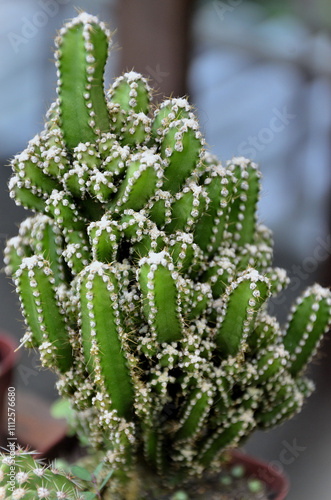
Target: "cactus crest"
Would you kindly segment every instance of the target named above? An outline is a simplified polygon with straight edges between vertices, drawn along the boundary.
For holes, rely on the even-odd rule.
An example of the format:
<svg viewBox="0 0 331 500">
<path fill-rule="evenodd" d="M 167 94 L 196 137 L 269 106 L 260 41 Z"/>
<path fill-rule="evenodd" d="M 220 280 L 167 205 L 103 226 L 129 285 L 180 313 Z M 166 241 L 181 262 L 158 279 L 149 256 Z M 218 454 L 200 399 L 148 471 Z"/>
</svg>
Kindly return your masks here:
<svg viewBox="0 0 331 500">
<path fill-rule="evenodd" d="M 92 447 L 102 449 L 119 482 L 142 461 L 167 480 L 197 475 L 209 468 L 218 467 L 225 450 L 238 445 L 256 429 L 272 427 L 299 411 L 312 386 L 303 373 L 329 326 L 331 315 L 331 292 L 317 285 L 307 289 L 294 306 L 284 328 L 268 312 L 268 301 L 289 284 L 285 270 L 272 267 L 273 245 L 270 231 L 258 221 L 257 210 L 262 176 L 256 163 L 238 156 L 223 164 L 208 152 L 193 109 L 187 99 L 168 99 L 154 110 L 150 86 L 145 78 L 132 70 L 116 79 L 108 92 L 104 92 L 103 75 L 111 34 L 94 16 L 82 13 L 61 30 L 56 40 L 56 63 L 58 70 L 58 98 L 48 111 L 45 129 L 30 141 L 26 149 L 12 160 L 13 176 L 9 183 L 10 195 L 17 203 L 37 213 L 22 222 L 17 236 L 9 240 L 5 251 L 6 273 L 13 278 L 20 299 L 27 330 L 22 342 L 40 351 L 42 363 L 57 372 L 59 394 L 68 399 Z"/>
</svg>

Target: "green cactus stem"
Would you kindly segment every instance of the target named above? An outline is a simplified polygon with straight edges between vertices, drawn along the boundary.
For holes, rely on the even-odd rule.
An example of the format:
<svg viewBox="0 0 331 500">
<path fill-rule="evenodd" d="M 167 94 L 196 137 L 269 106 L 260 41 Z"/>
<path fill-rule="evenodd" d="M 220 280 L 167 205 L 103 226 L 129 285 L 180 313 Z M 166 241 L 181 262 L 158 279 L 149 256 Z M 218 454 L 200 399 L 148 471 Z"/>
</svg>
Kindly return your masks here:
<svg viewBox="0 0 331 500">
<path fill-rule="evenodd" d="M 9 239 L 6 246 L 4 254 L 5 271 L 7 275 L 14 275 L 21 264 L 24 257 L 28 257 L 32 255 L 32 249 L 26 240 L 20 236 L 16 236 Z"/>
<path fill-rule="evenodd" d="M 37 190 L 33 185 L 32 190 L 29 180 L 25 181 L 21 179 L 18 175 L 14 175 L 10 180 L 8 186 L 11 198 L 15 199 L 16 206 L 23 206 L 24 208 L 39 212 L 40 213 L 46 213 L 46 202 L 42 197 L 38 195 Z"/>
<path fill-rule="evenodd" d="M 180 300 L 178 291 L 176 285 L 176 273 L 170 255 L 164 251 L 159 253 L 150 252 L 148 256 L 143 258 L 139 263 L 138 277 L 143 297 L 143 310 L 152 332 L 154 332 L 159 343 L 164 343 L 176 341 L 181 339 L 183 334 L 183 320 L 181 316 Z"/>
<path fill-rule="evenodd" d="M 60 250 L 64 248 L 64 240 L 60 230 L 53 220 L 46 216 L 38 213 L 31 221 L 31 237 L 30 244 L 33 254 L 39 254 L 44 256 L 46 260 L 50 263 L 50 267 L 53 273 L 56 286 L 60 285 L 65 279 L 65 267 L 63 258 L 61 254 Z"/>
<path fill-rule="evenodd" d="M 256 313 L 269 296 L 269 284 L 268 280 L 253 269 L 248 269 L 235 281 L 231 283 L 228 290 L 226 300 L 227 304 L 224 308 L 223 313 L 218 322 L 217 326 L 218 330 L 216 340 L 218 346 L 222 354 L 234 356 L 245 349 L 246 342 L 249 335 L 253 329 Z"/>
<path fill-rule="evenodd" d="M 27 340 L 33 346 L 45 349 L 45 342 L 49 356 L 49 364 L 57 366 L 62 373 L 69 370 L 72 364 L 72 353 L 69 338 L 69 333 L 64 314 L 61 308 L 56 295 L 55 284 L 55 279 L 47 261 L 37 255 L 30 257 L 25 257 L 15 275 L 15 284 L 21 300 L 23 313 L 28 327 Z"/>
<path fill-rule="evenodd" d="M 181 416 L 178 423 L 179 428 L 176 434 L 175 438 L 180 442 L 187 440 L 198 435 L 204 424 L 205 420 L 209 413 L 214 400 L 215 389 L 211 384 L 205 383 L 200 387 L 194 389 L 187 399 L 187 400 L 183 407 Z"/>
<path fill-rule="evenodd" d="M 57 224 L 61 227 L 65 229 L 76 230 L 83 230 L 85 227 L 85 222 L 82 218 L 77 208 L 73 199 L 63 190 L 59 191 L 54 189 L 50 195 L 46 202 L 46 211 L 50 216 L 54 218 Z"/>
<path fill-rule="evenodd" d="M 94 260 L 80 275 L 77 285 L 80 298 L 80 318 L 82 345 L 86 363 L 97 384 L 104 386 L 111 399 L 112 404 L 120 416 L 130 418 L 132 411 L 133 388 L 126 355 L 122 344 L 125 336 L 118 301 L 119 286 L 118 279 L 118 272 L 112 267 Z"/>
<path fill-rule="evenodd" d="M 53 177 L 58 178 L 65 174 L 65 173 L 70 167 L 70 163 L 67 152 L 66 152 L 61 130 L 58 128 L 54 128 L 43 135 L 40 146 L 43 171 L 47 174 Z"/>
<path fill-rule="evenodd" d="M 151 120 L 145 113 L 139 112 L 141 113 L 133 113 L 129 115 L 125 124 L 122 143 L 133 147 L 147 143 L 150 137 L 151 127 Z"/>
<path fill-rule="evenodd" d="M 165 128 L 161 139 L 160 151 L 162 158 L 166 160 L 165 176 L 165 180 L 163 184 L 163 189 L 174 194 L 178 192 L 185 182 L 194 172 L 200 160 L 200 156 L 202 155 L 204 142 L 200 133 L 198 122 L 193 119 L 182 118 L 171 122 L 167 128 Z"/>
<path fill-rule="evenodd" d="M 290 282 L 290 280 L 285 270 L 277 267 L 273 268 L 271 268 L 267 269 L 266 275 L 268 278 L 270 283 L 271 289 L 271 294 L 275 296 L 282 292 L 282 291 L 286 289 Z"/>
<path fill-rule="evenodd" d="M 120 235 L 120 230 L 117 222 L 112 220 L 106 213 L 99 221 L 93 222 L 89 225 L 87 230 L 92 249 L 92 255 L 94 260 L 103 262 L 110 263 L 116 260 Z"/>
<path fill-rule="evenodd" d="M 199 250 L 197 246 L 193 241 L 193 236 L 189 233 L 185 233 L 178 230 L 169 241 L 169 252 L 175 265 L 180 269 L 181 273 L 187 273 L 196 264 L 199 257 Z"/>
<path fill-rule="evenodd" d="M 270 344 L 266 349 L 261 349 L 256 360 L 258 373 L 257 378 L 257 383 L 260 384 L 269 380 L 272 380 L 276 377 L 281 377 L 284 375 L 287 364 L 288 364 L 289 356 L 288 352 L 281 346 L 274 345 Z"/>
<path fill-rule="evenodd" d="M 103 87 L 103 74 L 108 52 L 108 46 L 110 42 L 110 32 L 106 29 L 104 24 L 99 22 L 96 17 L 82 13 L 61 30 L 56 40 L 57 47 L 56 56 L 58 72 L 58 88 L 61 130 L 67 147 L 70 151 L 82 142 L 94 142 L 101 133 L 109 130 L 110 120 Z"/>
<path fill-rule="evenodd" d="M 109 150 L 108 154 L 103 162 L 101 166 L 101 171 L 111 172 L 114 179 L 118 179 L 125 174 L 126 162 L 129 158 L 130 154 L 130 149 L 127 145 L 122 147 L 116 140 Z"/>
<path fill-rule="evenodd" d="M 199 449 L 199 460 L 203 465 L 205 467 L 210 466 L 226 447 L 233 446 L 240 441 L 243 436 L 255 425 L 252 412 L 246 410 L 237 412 L 233 411 L 228 411 L 227 419 L 224 423 L 222 428 L 218 430 L 209 437 L 201 447 L 201 452 Z"/>
<path fill-rule="evenodd" d="M 189 119 L 195 119 L 192 107 L 189 103 L 187 99 L 183 98 L 173 98 L 164 101 L 160 105 L 154 112 L 154 116 L 151 133 L 154 140 L 160 139 L 164 130 L 170 122 L 182 119 L 184 118 Z"/>
<path fill-rule="evenodd" d="M 278 380 L 278 382 L 274 384 L 270 392 L 270 388 L 264 394 L 265 400 L 259 407 L 256 413 L 256 420 L 260 428 L 267 429 L 273 427 L 287 420 L 301 409 L 304 401 L 304 397 L 309 395 L 308 384 L 303 380 L 294 380 L 290 375 L 285 375 Z"/>
<path fill-rule="evenodd" d="M 232 260 L 227 257 L 216 256 L 208 265 L 207 269 L 202 276 L 202 280 L 206 282 L 210 283 L 214 300 L 221 297 L 225 291 L 227 287 L 231 282 L 235 274 L 236 267 L 234 261 L 234 254 Z"/>
<path fill-rule="evenodd" d="M 67 500 L 83 500 L 83 492 L 82 481 L 75 477 L 55 468 L 54 466 L 48 467 L 42 461 L 33 459 L 33 453 L 20 448 L 13 452 L 0 455 L 0 499 L 15 500 L 21 499 L 26 500 L 50 499 Z"/>
<path fill-rule="evenodd" d="M 130 143 L 134 145 L 135 141 L 131 139 L 130 128 L 132 128 L 130 121 L 134 115 L 141 113 L 147 115 L 149 110 L 149 106 L 151 99 L 151 89 L 146 79 L 139 72 L 131 71 L 116 79 L 108 92 L 109 106 L 111 118 L 111 125 L 117 136 L 120 136 L 125 143 Z M 146 126 L 143 123 L 143 128 Z"/>
<path fill-rule="evenodd" d="M 190 232 L 200 217 L 207 209 L 209 203 L 209 199 L 206 192 L 203 187 L 199 186 L 193 181 L 189 181 L 183 188 L 181 192 L 177 193 L 175 198 L 171 206 L 171 221 L 165 226 L 165 230 L 168 234 L 172 234 L 177 231 Z"/>
<path fill-rule="evenodd" d="M 228 222 L 229 203 L 235 191 L 235 179 L 229 170 L 227 170 L 220 164 L 213 165 L 207 164 L 203 177 L 204 178 L 203 185 L 210 200 L 208 209 L 198 222 L 194 230 L 194 237 L 195 241 L 208 256 L 213 255 L 217 251 L 224 239 L 224 231 L 226 230 Z"/>
<path fill-rule="evenodd" d="M 254 331 L 252 331 L 247 340 L 249 347 L 252 351 L 252 352 L 257 353 L 263 349 L 267 348 L 269 344 L 270 345 L 274 345 L 281 336 L 282 335 L 281 328 L 275 317 L 269 316 L 265 311 L 261 311 L 258 315 L 258 320 L 256 323 Z"/>
<path fill-rule="evenodd" d="M 59 188 L 58 182 L 47 174 L 41 166 L 41 160 L 35 153 L 34 148 L 32 147 L 15 157 L 12 162 L 13 169 L 18 174 L 19 178 L 32 185 L 35 189 L 35 193 L 44 197 L 44 193 L 51 194 L 53 190 Z"/>
<path fill-rule="evenodd" d="M 260 182 L 261 174 L 256 165 L 248 160 L 240 157 L 241 158 L 235 158 L 231 161 L 227 162 L 227 168 L 232 172 L 236 179 L 236 194 L 233 198 L 229 215 L 228 224 L 228 230 L 239 247 L 247 243 L 253 243 L 254 239 L 254 234 L 256 226 L 256 210 L 259 197 L 260 187 Z"/>
<path fill-rule="evenodd" d="M 289 372 L 294 376 L 300 373 L 313 356 L 324 333 L 328 332 L 330 315 L 331 295 L 330 291 L 319 286 L 320 285 L 316 285 L 307 289 L 297 301 L 296 306 L 293 307 L 291 315 L 289 319 L 289 324 L 284 336 L 284 345 L 290 354 Z"/>
<path fill-rule="evenodd" d="M 114 201 L 115 207 L 115 211 L 122 211 L 126 209 L 131 209 L 138 211 L 143 208 L 155 191 L 162 186 L 163 171 L 161 167 L 162 161 L 159 155 L 154 154 L 154 151 L 146 150 L 133 156 L 127 170 L 127 174 L 120 187 Z"/>
</svg>

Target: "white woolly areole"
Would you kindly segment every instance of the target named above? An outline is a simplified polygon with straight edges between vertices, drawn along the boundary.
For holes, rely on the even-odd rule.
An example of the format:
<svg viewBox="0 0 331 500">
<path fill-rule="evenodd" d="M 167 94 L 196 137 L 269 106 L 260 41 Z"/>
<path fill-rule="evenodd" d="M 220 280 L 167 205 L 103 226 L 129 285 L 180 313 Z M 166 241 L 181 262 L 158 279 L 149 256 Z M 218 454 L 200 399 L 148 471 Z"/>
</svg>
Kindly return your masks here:
<svg viewBox="0 0 331 500">
<path fill-rule="evenodd" d="M 69 22 L 66 26 L 67 29 L 78 24 L 91 25 L 96 24 L 104 31 L 109 41 L 111 36 L 110 30 L 106 28 L 106 26 L 102 21 L 101 23 L 97 17 L 92 15 L 85 12 L 81 12 L 81 13 Z"/>
<path fill-rule="evenodd" d="M 182 108 L 180 109 L 185 109 L 186 111 L 190 111 L 191 107 L 188 102 L 187 99 L 183 98 L 174 98 L 172 99 L 167 99 L 161 103 L 160 108 L 161 109 L 168 106 Z"/>
<path fill-rule="evenodd" d="M 169 253 L 163 250 L 164 251 L 159 252 L 155 253 L 157 252 L 150 251 L 147 257 L 143 257 L 139 262 L 139 267 L 143 266 L 146 263 L 150 265 L 163 265 L 164 267 L 168 267 L 169 261 L 171 261 L 171 257 L 170 257 Z"/>
<path fill-rule="evenodd" d="M 42 214 L 38 214 L 38 215 L 32 218 L 33 217 L 30 217 L 21 222 L 19 229 L 19 235 L 24 236 L 30 233 L 33 227 L 34 223 L 35 220 L 39 220 L 39 218 L 45 217 L 49 220 L 48 221 L 51 219 L 47 217 L 48 216 Z"/>
<path fill-rule="evenodd" d="M 17 251 L 19 250 L 22 243 L 23 243 L 22 238 L 22 236 L 17 236 L 10 238 L 7 242 L 7 246 L 5 249 L 5 253 L 8 253 L 13 248 Z"/>
<path fill-rule="evenodd" d="M 15 489 L 12 493 L 12 499 L 15 500 L 19 500 L 25 497 L 26 492 L 25 488 L 17 488 L 19 489 Z M 4 497 L 2 498 L 7 498 L 5 497 Z"/>
<path fill-rule="evenodd" d="M 176 231 L 176 241 L 179 241 L 188 244 L 192 244 L 193 242 L 193 234 L 180 231 Z"/>
<path fill-rule="evenodd" d="M 38 491 L 38 498 L 40 499 L 44 499 L 49 498 L 50 494 L 50 490 L 44 487 L 39 487 L 37 491 Z"/>
<path fill-rule="evenodd" d="M 107 215 L 103 215 L 101 219 L 98 221 L 91 222 L 87 229 L 88 234 L 90 234 L 92 229 L 106 230 L 109 228 L 113 228 L 114 226 L 118 226 L 117 222 L 109 219 Z"/>
<path fill-rule="evenodd" d="M 90 146 L 90 143 L 84 143 L 80 142 L 74 149 L 75 154 L 76 153 L 81 152 L 86 152 L 88 147 Z"/>
<path fill-rule="evenodd" d="M 304 293 L 302 297 L 303 298 L 307 297 L 308 296 L 313 293 L 314 294 L 315 294 L 317 300 L 326 299 L 330 299 L 331 297 L 331 293 L 329 289 L 325 288 L 320 285 L 316 283 L 310 287 L 307 288 Z"/>
<path fill-rule="evenodd" d="M 256 269 L 251 269 L 247 271 L 244 271 L 241 276 L 242 277 L 243 277 L 252 281 L 252 282 L 263 281 L 268 281 L 266 277 L 265 279 Z"/>
<path fill-rule="evenodd" d="M 249 165 L 253 168 L 257 169 L 257 165 L 249 159 L 242 156 L 238 157 L 234 157 L 230 160 L 227 163 L 227 165 L 235 164 L 243 168 L 245 168 Z"/>
<path fill-rule="evenodd" d="M 139 73 L 134 71 L 126 72 L 124 76 L 129 83 L 139 80 L 141 80 L 143 79 L 142 74 Z"/>
<path fill-rule="evenodd" d="M 217 175 L 221 177 L 225 177 L 227 173 L 226 169 L 222 165 L 219 161 L 216 165 L 212 165 L 211 168 L 212 174 Z"/>
<path fill-rule="evenodd" d="M 209 283 L 201 283 L 201 287 L 200 288 L 201 292 L 203 295 L 207 295 L 211 292 L 211 288 Z"/>
<path fill-rule="evenodd" d="M 273 269 L 278 278 L 281 282 L 284 282 L 288 280 L 287 273 L 285 269 L 277 267 Z"/>
<path fill-rule="evenodd" d="M 84 272 L 84 274 L 91 273 L 97 273 L 99 274 L 103 272 L 107 267 L 107 265 L 101 262 L 97 261 L 93 261 L 92 263 L 85 267 Z"/>
<path fill-rule="evenodd" d="M 72 25 L 81 24 L 79 23 L 86 24 L 99 24 L 99 21 L 97 17 L 85 12 L 82 12 L 71 21 Z"/>
<path fill-rule="evenodd" d="M 30 154 L 29 156 L 28 151 L 27 149 L 20 153 L 21 154 L 15 155 L 15 156 L 13 161 L 18 161 L 16 162 L 22 163 L 29 160 L 30 158 Z"/>
<path fill-rule="evenodd" d="M 181 132 L 185 132 L 189 129 L 195 130 L 199 130 L 199 126 L 198 121 L 192 118 L 182 118 L 182 119 L 174 121 L 169 124 L 169 128 L 179 128 Z"/>
<path fill-rule="evenodd" d="M 191 107 L 188 102 L 187 99 L 183 98 L 175 98 L 170 101 L 173 106 L 178 106 L 179 108 L 183 108 L 187 111 L 189 111 Z"/>
<path fill-rule="evenodd" d="M 18 175 L 16 174 L 10 178 L 8 183 L 8 187 L 10 191 L 14 189 L 17 186 L 15 185 L 19 185 L 20 181 L 20 179 Z"/>
<path fill-rule="evenodd" d="M 154 150 L 146 150 L 141 153 L 141 162 L 147 165 L 147 166 L 151 166 L 155 164 L 159 164 L 161 161 L 161 159 L 159 155 L 154 153 Z"/>
<path fill-rule="evenodd" d="M 16 479 L 17 481 L 20 485 L 26 482 L 29 478 L 29 474 L 26 472 L 21 471 L 16 474 Z"/>
<path fill-rule="evenodd" d="M 21 267 L 24 268 L 26 268 L 30 270 L 34 269 L 37 266 L 41 267 L 39 266 L 45 261 L 38 255 L 34 255 L 30 257 L 24 257 L 22 261 Z"/>
</svg>

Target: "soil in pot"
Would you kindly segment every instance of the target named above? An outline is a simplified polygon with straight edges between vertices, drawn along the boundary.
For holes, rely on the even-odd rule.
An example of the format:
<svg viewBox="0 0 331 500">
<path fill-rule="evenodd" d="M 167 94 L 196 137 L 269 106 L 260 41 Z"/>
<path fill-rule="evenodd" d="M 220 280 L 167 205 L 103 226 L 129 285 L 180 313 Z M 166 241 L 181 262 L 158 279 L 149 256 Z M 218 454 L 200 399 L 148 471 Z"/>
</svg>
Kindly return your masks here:
<svg viewBox="0 0 331 500">
<path fill-rule="evenodd" d="M 273 493 L 264 483 L 257 479 L 253 478 L 246 478 L 244 467 L 237 465 L 229 470 L 216 475 L 208 474 L 198 481 L 193 481 L 188 484 L 184 488 L 165 493 L 163 489 L 155 485 L 148 487 L 144 478 L 142 479 L 144 491 L 137 494 L 137 499 L 142 500 L 272 500 L 276 498 Z"/>
<path fill-rule="evenodd" d="M 163 485 L 157 482 L 154 475 L 144 467 L 138 470 L 136 481 L 131 481 L 130 490 L 126 493 L 125 498 L 139 500 L 285 500 L 288 490 L 288 483 L 286 478 L 277 472 L 269 469 L 268 464 L 253 459 L 237 451 L 230 455 L 228 464 L 218 473 L 207 473 L 201 479 L 188 481 L 183 487 L 165 491 Z M 106 494 L 103 500 L 121 500 L 115 496 Z"/>
</svg>

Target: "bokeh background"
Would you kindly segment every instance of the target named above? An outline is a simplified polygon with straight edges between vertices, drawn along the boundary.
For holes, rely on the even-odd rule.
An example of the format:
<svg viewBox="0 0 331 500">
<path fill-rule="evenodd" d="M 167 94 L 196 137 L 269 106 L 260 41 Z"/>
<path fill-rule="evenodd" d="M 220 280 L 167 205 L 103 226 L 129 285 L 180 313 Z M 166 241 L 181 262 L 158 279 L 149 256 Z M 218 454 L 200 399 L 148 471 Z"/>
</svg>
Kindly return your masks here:
<svg viewBox="0 0 331 500">
<path fill-rule="evenodd" d="M 286 268 L 292 280 L 287 292 L 272 304 L 273 312 L 284 322 L 292 300 L 302 289 L 317 280 L 328 287 L 331 282 L 331 234 L 330 230 L 331 150 L 331 3 L 327 0 L 196 0 L 0 0 L 0 242 L 2 251 L 7 238 L 16 235 L 18 223 L 28 214 L 9 199 L 7 185 L 10 174 L 9 159 L 24 148 L 28 140 L 42 129 L 45 112 L 54 98 L 56 77 L 53 61 L 53 39 L 57 29 L 80 9 L 99 15 L 114 32 L 114 49 L 107 67 L 106 86 L 123 70 L 135 68 L 149 77 L 152 85 L 157 89 L 156 101 L 169 96 L 189 95 L 210 148 L 223 160 L 242 155 L 250 157 L 260 164 L 263 175 L 263 191 L 259 207 L 260 219 L 274 231 L 275 247 L 275 264 Z M 267 433 L 257 433 L 247 442 L 246 450 L 270 462 L 270 466 L 286 471 L 292 484 L 289 500 L 330 500 L 331 482 L 331 342 L 326 339 L 310 372 L 318 388 L 306 404 L 301 414 L 279 428 Z M 38 371 L 38 358 L 22 350 L 15 374 L 15 385 L 21 393 L 35 395 L 49 404 L 56 398 L 52 374 Z M 24 331 L 13 286 L 0 272 L 0 329 L 9 332 L 18 341 Z"/>
</svg>

